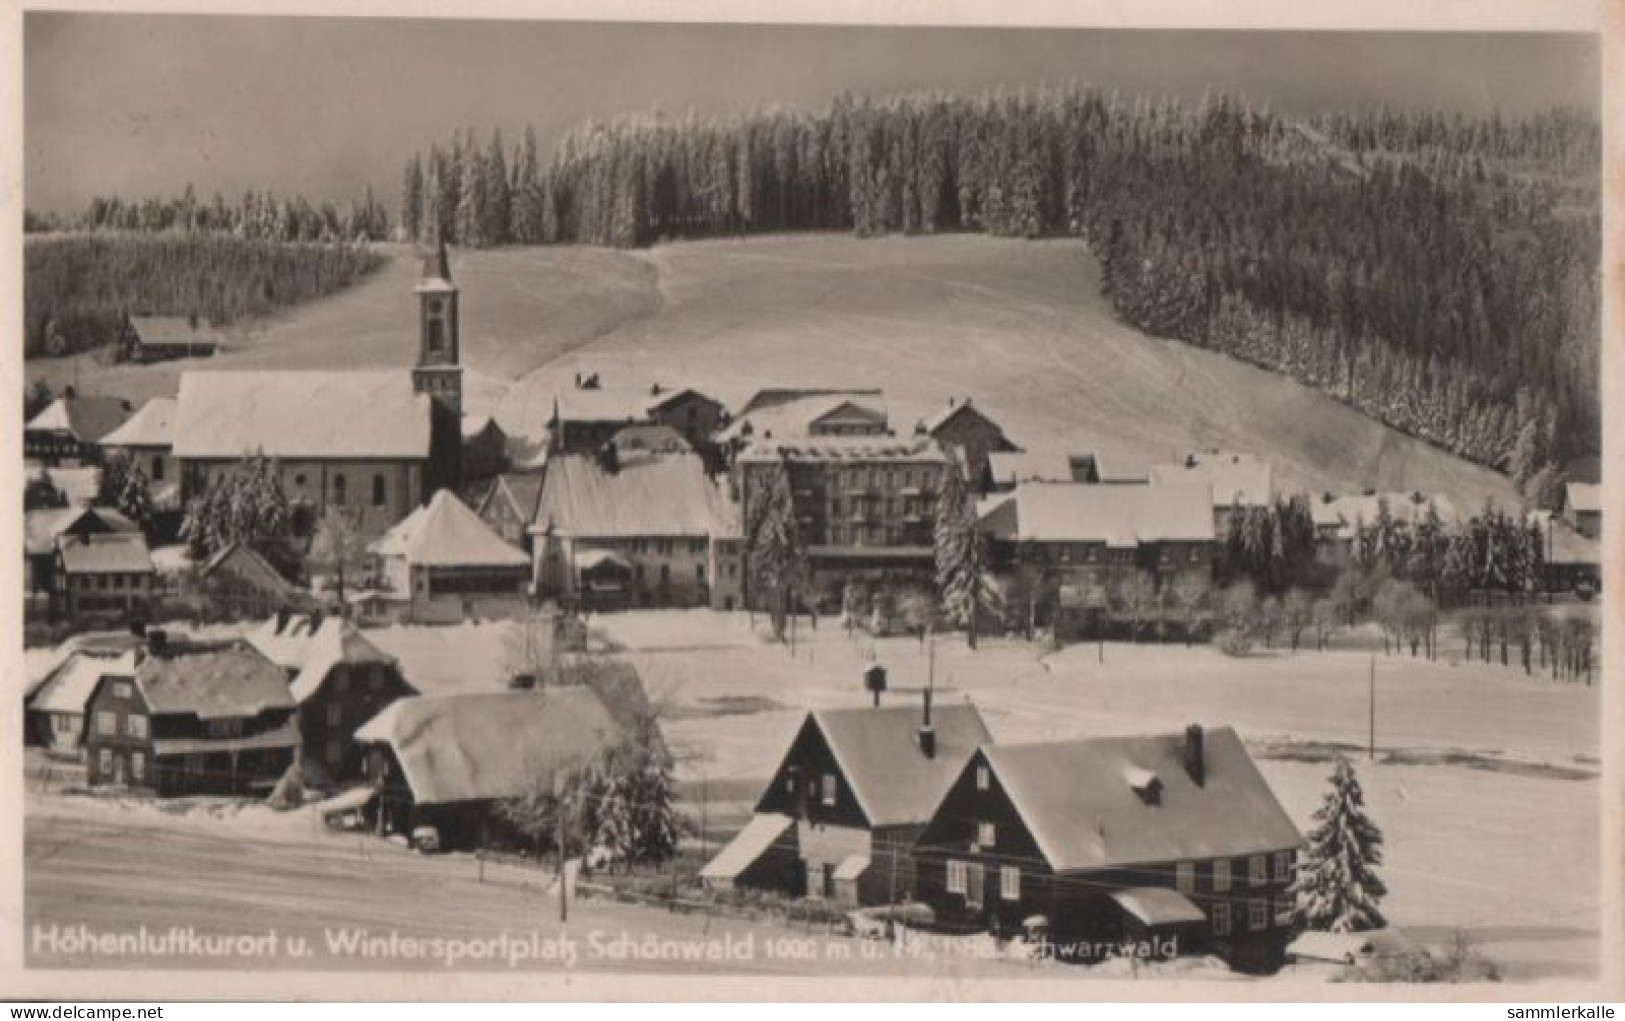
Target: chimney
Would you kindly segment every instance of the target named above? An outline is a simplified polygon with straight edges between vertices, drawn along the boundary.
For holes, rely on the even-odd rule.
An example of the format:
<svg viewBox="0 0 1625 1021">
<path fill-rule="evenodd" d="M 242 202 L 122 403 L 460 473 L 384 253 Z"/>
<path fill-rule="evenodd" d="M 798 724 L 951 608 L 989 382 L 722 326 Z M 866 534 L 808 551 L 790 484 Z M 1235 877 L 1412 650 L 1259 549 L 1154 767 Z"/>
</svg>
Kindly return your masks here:
<svg viewBox="0 0 1625 1021">
<path fill-rule="evenodd" d="M 1186 730 L 1184 750 L 1185 766 L 1192 781 L 1199 787 L 1205 785 L 1205 768 L 1203 728 L 1198 724 L 1190 724 Z"/>
<path fill-rule="evenodd" d="M 167 634 L 162 628 L 149 628 L 145 634 L 148 654 L 155 656 L 164 656 L 168 649 Z"/>
<path fill-rule="evenodd" d="M 927 759 L 934 758 L 936 749 L 935 733 L 931 717 L 931 707 L 932 693 L 929 687 L 924 691 L 923 710 L 923 719 L 918 734 L 919 749 Z"/>
</svg>

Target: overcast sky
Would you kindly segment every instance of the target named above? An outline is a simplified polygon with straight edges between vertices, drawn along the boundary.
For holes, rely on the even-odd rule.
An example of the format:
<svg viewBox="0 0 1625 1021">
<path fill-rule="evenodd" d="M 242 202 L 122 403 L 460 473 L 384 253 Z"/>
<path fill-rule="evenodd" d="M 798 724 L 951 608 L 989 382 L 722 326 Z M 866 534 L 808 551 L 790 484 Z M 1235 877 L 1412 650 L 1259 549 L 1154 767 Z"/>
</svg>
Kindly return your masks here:
<svg viewBox="0 0 1625 1021">
<path fill-rule="evenodd" d="M 511 142 L 526 123 L 536 126 L 545 158 L 559 132 L 582 118 L 648 110 L 714 112 L 770 104 L 816 109 L 840 92 L 965 91 L 1076 80 L 1123 90 L 1195 97 L 1207 90 L 1239 91 L 1291 112 L 1388 104 L 1514 115 L 1559 104 L 1598 109 L 1600 48 L 1590 36 L 954 29 L 613 24 L 37 13 L 25 15 L 26 204 L 35 209 L 78 210 L 93 194 L 173 194 L 190 181 L 204 198 L 217 189 L 233 199 L 248 187 L 343 200 L 370 182 L 393 207 L 405 156 L 455 128 L 500 126 Z"/>
</svg>

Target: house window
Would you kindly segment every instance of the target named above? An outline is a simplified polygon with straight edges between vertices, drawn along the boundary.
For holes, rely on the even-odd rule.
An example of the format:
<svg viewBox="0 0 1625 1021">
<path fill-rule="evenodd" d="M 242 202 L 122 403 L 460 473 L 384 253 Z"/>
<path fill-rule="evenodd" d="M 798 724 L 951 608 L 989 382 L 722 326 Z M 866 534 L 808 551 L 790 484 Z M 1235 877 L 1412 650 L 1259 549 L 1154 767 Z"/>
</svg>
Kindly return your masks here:
<svg viewBox="0 0 1625 1021">
<path fill-rule="evenodd" d="M 1212 905 L 1211 916 L 1212 926 L 1214 935 L 1219 936 L 1228 935 L 1231 931 L 1231 905 L 1226 902 L 1219 902 Z"/>
<path fill-rule="evenodd" d="M 706 580 L 706 567 L 703 563 L 696 565 L 696 580 L 700 583 L 704 583 Z"/>
<path fill-rule="evenodd" d="M 140 781 L 145 780 L 145 757 L 142 752 L 137 751 L 131 753 L 130 760 L 130 775 L 133 780 Z"/>
<path fill-rule="evenodd" d="M 976 789 L 980 791 L 987 791 L 990 787 L 990 776 L 988 767 L 979 765 L 976 770 Z"/>
<path fill-rule="evenodd" d="M 377 472 L 372 478 L 372 502 L 374 507 L 384 507 L 387 502 L 387 492 L 385 475 Z"/>
<path fill-rule="evenodd" d="M 345 504 L 347 486 L 344 474 L 334 474 L 332 484 L 332 503 L 341 506 Z"/>
<path fill-rule="evenodd" d="M 977 827 L 977 844 L 982 847 L 993 847 L 996 843 L 996 828 L 992 822 L 978 822 Z"/>
<path fill-rule="evenodd" d="M 834 774 L 824 774 L 822 780 L 822 786 L 821 799 L 823 804 L 827 806 L 835 806 L 837 799 L 837 780 Z"/>
<path fill-rule="evenodd" d="M 74 728 L 74 717 L 66 713 L 62 714 L 56 714 L 52 716 L 54 729 L 59 733 L 63 734 L 67 734 L 72 732 Z"/>
<path fill-rule="evenodd" d="M 112 771 L 112 765 L 113 759 L 111 749 L 104 748 L 99 750 L 98 759 L 98 771 L 101 777 L 106 778 Z"/>
<path fill-rule="evenodd" d="M 1252 855 L 1249 859 L 1249 884 L 1255 887 L 1265 885 L 1268 879 L 1266 855 Z"/>
<path fill-rule="evenodd" d="M 1268 928 L 1270 919 L 1269 900 L 1265 898 L 1258 898 L 1249 901 L 1249 910 L 1248 927 L 1254 931 L 1261 931 Z"/>
<path fill-rule="evenodd" d="M 1217 892 L 1224 892 L 1229 890 L 1231 886 L 1231 869 L 1229 860 L 1218 860 L 1213 863 L 1213 889 Z"/>
<path fill-rule="evenodd" d="M 143 715 L 131 715 L 126 717 L 126 732 L 128 736 L 144 740 L 148 735 L 147 717 Z"/>
<path fill-rule="evenodd" d="M 1275 853 L 1274 860 L 1274 877 L 1277 882 L 1290 882 L 1292 878 L 1292 856 L 1291 852 L 1284 851 Z"/>
<path fill-rule="evenodd" d="M 967 865 L 964 861 L 950 860 L 946 863 L 947 867 L 946 885 L 948 893 L 964 895 L 967 891 Z"/>
<path fill-rule="evenodd" d="M 1191 862 L 1181 862 L 1176 865 L 1176 888 L 1179 892 L 1187 894 L 1194 893 L 1196 884 L 1195 877 L 1195 865 Z"/>
<path fill-rule="evenodd" d="M 1201 557 L 1200 547 L 1193 546 L 1190 550 L 1189 559 L 1191 564 L 1196 564 L 1200 563 Z"/>
<path fill-rule="evenodd" d="M 163 456 L 155 455 L 152 460 L 151 481 L 155 483 L 160 483 L 164 481 L 165 475 L 165 464 Z"/>
<path fill-rule="evenodd" d="M 1015 866 L 1002 866 L 1000 872 L 1000 879 L 1001 899 L 1008 901 L 1020 901 L 1020 891 L 1021 869 Z"/>
<path fill-rule="evenodd" d="M 98 735 L 111 736 L 116 735 L 118 731 L 116 714 L 109 710 L 99 710 L 96 715 L 96 727 Z"/>
<path fill-rule="evenodd" d="M 113 684 L 113 694 L 115 698 L 123 699 L 127 699 L 131 697 L 131 686 L 129 682 L 120 681 Z"/>
<path fill-rule="evenodd" d="M 327 704 L 326 711 L 327 724 L 330 728 L 340 726 L 342 722 L 342 705 L 336 702 Z"/>
</svg>

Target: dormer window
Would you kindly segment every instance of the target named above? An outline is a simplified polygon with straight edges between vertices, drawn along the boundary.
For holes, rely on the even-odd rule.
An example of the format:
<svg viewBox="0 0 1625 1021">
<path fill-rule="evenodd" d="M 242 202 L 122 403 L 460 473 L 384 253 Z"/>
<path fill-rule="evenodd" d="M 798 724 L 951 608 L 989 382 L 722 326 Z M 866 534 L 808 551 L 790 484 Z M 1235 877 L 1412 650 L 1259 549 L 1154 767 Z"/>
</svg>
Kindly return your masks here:
<svg viewBox="0 0 1625 1021">
<path fill-rule="evenodd" d="M 1152 771 L 1137 767 L 1129 767 L 1125 772 L 1125 779 L 1144 804 L 1154 806 L 1160 804 L 1162 785 L 1159 777 Z"/>
</svg>

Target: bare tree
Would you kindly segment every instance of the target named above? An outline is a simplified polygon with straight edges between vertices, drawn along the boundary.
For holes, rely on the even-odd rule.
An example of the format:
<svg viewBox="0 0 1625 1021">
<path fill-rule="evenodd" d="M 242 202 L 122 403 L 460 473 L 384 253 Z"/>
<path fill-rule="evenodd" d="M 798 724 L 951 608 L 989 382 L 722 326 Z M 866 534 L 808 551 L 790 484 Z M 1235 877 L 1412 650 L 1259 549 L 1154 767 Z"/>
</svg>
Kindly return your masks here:
<svg viewBox="0 0 1625 1021">
<path fill-rule="evenodd" d="M 312 564 L 334 575 L 336 582 L 336 594 L 341 613 L 345 609 L 347 580 L 362 571 L 365 561 L 367 540 L 360 527 L 359 512 L 351 512 L 338 505 L 330 503 L 325 509 L 314 534 L 309 555 Z"/>
</svg>

